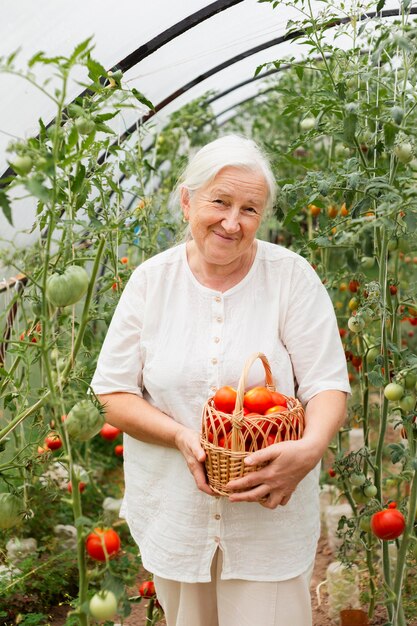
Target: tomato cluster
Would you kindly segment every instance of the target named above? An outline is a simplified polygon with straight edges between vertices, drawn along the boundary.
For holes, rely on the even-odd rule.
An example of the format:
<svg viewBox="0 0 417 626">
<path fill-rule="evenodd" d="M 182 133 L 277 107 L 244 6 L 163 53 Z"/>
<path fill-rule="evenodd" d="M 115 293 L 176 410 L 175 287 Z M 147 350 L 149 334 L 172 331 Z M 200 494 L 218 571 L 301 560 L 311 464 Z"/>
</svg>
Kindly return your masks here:
<svg viewBox="0 0 417 626">
<path fill-rule="evenodd" d="M 245 450 L 249 451 L 270 445 L 276 442 L 279 429 L 283 431 L 286 427 L 276 414 L 287 410 L 287 399 L 284 395 L 261 386 L 257 386 L 245 392 L 243 400 L 243 412 L 246 418 L 240 430 L 240 436 L 244 439 Z M 215 443 L 215 433 L 217 433 L 217 446 L 227 449 L 231 449 L 232 425 L 231 415 L 235 409 L 237 392 L 233 387 L 224 386 L 217 391 L 212 400 L 213 407 L 224 415 L 217 415 L 213 421 L 209 420 L 207 424 L 207 435 L 210 443 Z M 262 419 L 261 416 L 267 416 L 269 419 Z"/>
</svg>

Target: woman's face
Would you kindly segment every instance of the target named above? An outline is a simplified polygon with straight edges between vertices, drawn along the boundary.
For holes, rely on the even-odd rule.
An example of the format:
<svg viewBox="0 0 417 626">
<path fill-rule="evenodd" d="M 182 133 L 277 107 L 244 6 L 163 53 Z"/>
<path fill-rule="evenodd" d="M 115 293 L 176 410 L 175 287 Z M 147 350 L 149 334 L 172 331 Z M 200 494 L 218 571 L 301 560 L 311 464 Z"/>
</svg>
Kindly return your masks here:
<svg viewBox="0 0 417 626">
<path fill-rule="evenodd" d="M 219 171 L 213 180 L 194 192 L 190 192 L 186 189 L 181 189 L 181 203 L 185 219 L 189 222 L 192 236 L 198 251 L 203 257 L 206 262 L 218 265 L 226 265 L 235 261 L 249 250 L 255 238 L 267 200 L 268 190 L 265 178 L 260 172 L 254 172 L 236 167 L 228 166 Z"/>
</svg>

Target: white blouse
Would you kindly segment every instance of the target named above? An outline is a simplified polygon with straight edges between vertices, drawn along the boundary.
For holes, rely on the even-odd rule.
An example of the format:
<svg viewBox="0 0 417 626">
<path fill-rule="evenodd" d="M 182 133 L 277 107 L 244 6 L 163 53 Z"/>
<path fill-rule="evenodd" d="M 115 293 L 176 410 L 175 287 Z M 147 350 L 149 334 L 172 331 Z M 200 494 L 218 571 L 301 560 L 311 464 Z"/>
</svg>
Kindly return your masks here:
<svg viewBox="0 0 417 626">
<path fill-rule="evenodd" d="M 245 361 L 255 352 L 264 352 L 270 363 L 277 390 L 289 396 L 296 394 L 304 405 L 316 394 L 325 390 L 350 391 L 345 358 L 331 301 L 317 274 L 303 257 L 280 246 L 257 239 L 257 253 L 251 269 L 241 282 L 225 292 L 218 292 L 200 284 L 189 269 L 185 244 L 174 247 L 144 262 L 132 274 L 122 294 L 103 344 L 92 383 L 95 393 L 129 392 L 140 396 L 180 423 L 200 431 L 203 403 L 222 385 L 237 386 Z M 301 481 L 287 505 L 271 510 L 256 503 L 230 503 L 227 498 L 210 496 L 198 490 L 179 450 L 139 441 L 124 434 L 125 495 L 122 510 L 133 537 L 139 546 L 144 568 L 161 577 L 187 582 L 206 582 L 210 580 L 210 563 L 217 546 L 223 550 L 222 579 L 237 578 L 258 581 L 277 581 L 291 578 L 305 571 L 313 561 L 319 534 L 318 466 Z M 249 372 L 247 386 L 264 385 L 264 370 L 259 358 Z"/>
</svg>

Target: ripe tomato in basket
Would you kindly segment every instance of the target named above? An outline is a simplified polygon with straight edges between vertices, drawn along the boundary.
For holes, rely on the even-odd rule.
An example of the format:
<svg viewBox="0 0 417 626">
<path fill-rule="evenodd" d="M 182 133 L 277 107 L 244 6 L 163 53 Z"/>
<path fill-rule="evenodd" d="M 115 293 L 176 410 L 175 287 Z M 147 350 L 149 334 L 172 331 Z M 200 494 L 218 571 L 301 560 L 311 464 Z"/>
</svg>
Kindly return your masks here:
<svg viewBox="0 0 417 626">
<path fill-rule="evenodd" d="M 245 407 L 252 412 L 260 414 L 264 414 L 266 410 L 275 404 L 270 391 L 266 387 L 256 386 L 244 393 L 244 407 Z"/>
<path fill-rule="evenodd" d="M 282 406 L 287 408 L 287 401 L 285 396 L 278 392 L 274 391 L 275 392 L 271 392 L 271 395 L 275 406 Z"/>
<path fill-rule="evenodd" d="M 266 415 L 270 415 L 270 414 L 282 412 L 287 410 L 287 406 L 281 405 L 275 405 L 266 410 L 264 414 Z"/>
<path fill-rule="evenodd" d="M 237 391 L 233 387 L 229 386 L 223 386 L 217 390 L 213 397 L 213 401 L 215 408 L 219 411 L 230 414 L 233 413 L 234 407 L 235 409 Z"/>
</svg>

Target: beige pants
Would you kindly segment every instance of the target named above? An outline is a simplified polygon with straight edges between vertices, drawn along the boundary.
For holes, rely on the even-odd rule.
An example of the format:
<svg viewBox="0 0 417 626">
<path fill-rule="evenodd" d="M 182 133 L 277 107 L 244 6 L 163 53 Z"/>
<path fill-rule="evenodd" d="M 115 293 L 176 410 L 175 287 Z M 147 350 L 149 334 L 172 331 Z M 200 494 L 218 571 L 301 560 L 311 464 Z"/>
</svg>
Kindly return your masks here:
<svg viewBox="0 0 417 626">
<path fill-rule="evenodd" d="M 222 560 L 222 552 L 218 549 L 212 563 L 210 583 L 184 583 L 154 576 L 157 597 L 165 612 L 167 626 L 311 626 L 312 622 L 309 586 L 312 571 L 312 567 L 304 574 L 288 580 L 277 582 L 259 582 L 240 580 L 220 580 Z"/>
</svg>

